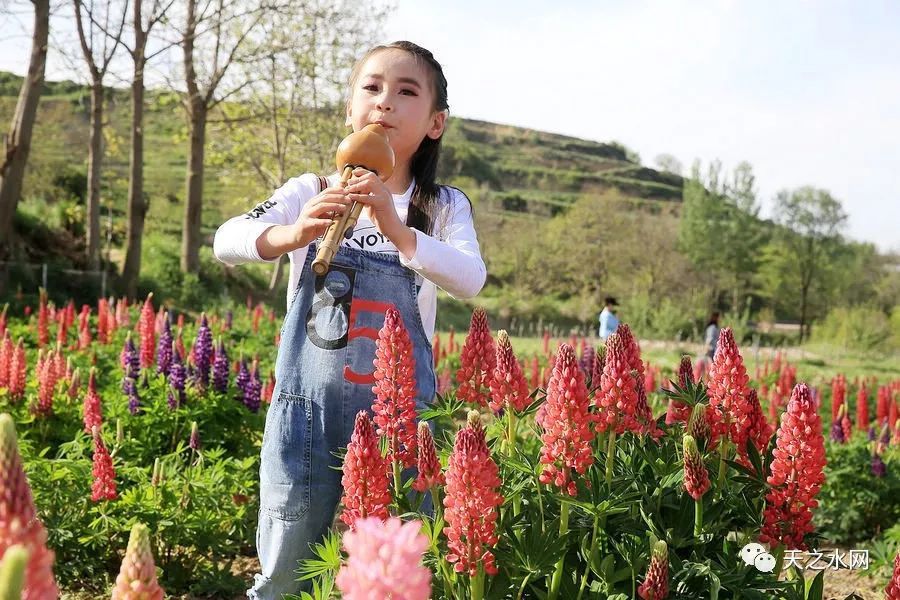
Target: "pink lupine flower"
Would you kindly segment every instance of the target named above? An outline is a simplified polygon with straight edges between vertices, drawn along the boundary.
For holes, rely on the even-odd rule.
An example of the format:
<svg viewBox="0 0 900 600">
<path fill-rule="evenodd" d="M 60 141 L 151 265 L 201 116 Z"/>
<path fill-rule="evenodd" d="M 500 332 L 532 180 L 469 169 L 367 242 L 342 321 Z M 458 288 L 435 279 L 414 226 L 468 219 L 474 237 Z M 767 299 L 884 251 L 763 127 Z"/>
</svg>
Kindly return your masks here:
<svg viewBox="0 0 900 600">
<path fill-rule="evenodd" d="M 469 331 L 461 353 L 461 366 L 456 375 L 458 384 L 457 397 L 461 400 L 483 406 L 487 406 L 490 393 L 490 383 L 496 364 L 496 353 L 494 341 L 491 335 L 486 313 L 483 309 L 477 308 L 473 311 Z"/>
<path fill-rule="evenodd" d="M 379 435 L 383 435 L 389 442 L 388 461 L 397 461 L 405 467 L 414 466 L 416 459 L 416 395 L 415 362 L 412 344 L 399 312 L 390 307 L 386 312 L 383 326 L 379 332 L 376 344 L 374 377 L 376 381 L 373 390 L 375 397 L 372 408 Z"/>
<path fill-rule="evenodd" d="M 470 577 L 476 577 L 480 565 L 489 576 L 498 573 L 493 554 L 490 549 L 498 542 L 496 526 L 499 506 L 504 502 L 498 491 L 500 486 L 499 471 L 491 457 L 484 436 L 484 430 L 470 425 L 458 431 L 446 474 L 446 494 L 443 500 L 447 525 L 444 530 L 450 551 L 446 558 L 458 573 L 468 573 Z"/>
<path fill-rule="evenodd" d="M 1 414 L 0 419 L 0 557 L 12 546 L 22 545 L 29 555 L 24 588 L 21 598 L 25 600 L 45 600 L 58 598 L 58 591 L 53 574 L 54 552 L 47 547 L 47 533 L 37 514 L 32 495 L 23 467 L 17 444 L 17 438 L 13 419 L 7 414 Z"/>
<path fill-rule="evenodd" d="M 100 435 L 99 427 L 94 426 L 92 430 L 94 445 L 94 449 L 92 473 L 93 477 L 92 490 L 92 494 L 91 498 L 93 502 L 97 502 L 101 500 L 114 500 L 118 498 L 115 479 L 115 472 L 110 454 L 106 448 Z"/>
<path fill-rule="evenodd" d="M 24 396 L 27 376 L 27 359 L 22 338 L 19 339 L 13 353 L 9 368 L 9 374 L 8 387 L 11 399 L 18 400 Z"/>
<path fill-rule="evenodd" d="M 490 407 L 495 413 L 501 410 L 512 410 L 520 412 L 526 409 L 530 403 L 528 387 L 520 366 L 513 351 L 508 335 L 505 330 L 501 330 L 498 335 L 498 342 L 496 352 L 496 365 L 490 381 L 490 390 L 491 394 Z"/>
<path fill-rule="evenodd" d="M 885 590 L 886 600 L 900 600 L 900 553 L 899 551 L 894 561 L 892 577 Z"/>
<path fill-rule="evenodd" d="M 91 434 L 94 427 L 102 427 L 102 422 L 101 399 L 97 392 L 95 379 L 96 373 L 96 369 L 91 367 L 89 378 L 88 389 L 83 402 L 83 415 L 84 433 Z"/>
<path fill-rule="evenodd" d="M 353 529 L 357 520 L 372 516 L 383 520 L 388 517 L 388 507 L 391 502 L 388 475 L 389 466 L 387 460 L 381 455 L 378 439 L 371 421 L 366 411 L 360 411 L 356 417 L 353 431 L 344 460 L 342 481 L 343 491 L 341 520 Z"/>
<path fill-rule="evenodd" d="M 588 408 L 590 404 L 583 374 L 576 359 L 574 349 L 567 344 L 560 347 L 547 390 L 547 397 L 536 416 L 536 422 L 542 429 L 542 443 L 540 461 L 544 466 L 540 476 L 541 483 L 554 485 L 574 497 L 577 493 L 576 477 L 573 472 L 582 476 L 593 462 L 593 448 L 594 434 L 591 427 L 592 418 Z"/>
<path fill-rule="evenodd" d="M 156 348 L 156 340 L 155 313 L 152 302 L 153 292 L 148 294 L 142 308 L 138 328 L 140 339 L 140 368 L 148 368 L 153 365 Z"/>
<path fill-rule="evenodd" d="M 787 548 L 805 550 L 804 537 L 814 529 L 812 522 L 812 511 L 818 504 L 815 498 L 824 482 L 825 451 L 821 420 L 807 385 L 802 383 L 795 387 L 777 433 L 776 446 L 768 480 L 770 490 L 766 497 L 763 526 L 760 537 L 761 543 L 784 544 Z"/>
<path fill-rule="evenodd" d="M 445 478 L 437 454 L 431 430 L 426 422 L 420 421 L 418 425 L 418 438 L 417 442 L 418 456 L 417 466 L 418 476 L 412 487 L 422 494 L 433 487 L 445 484 Z"/>
<path fill-rule="evenodd" d="M 711 434 L 713 445 L 724 439 L 729 439 L 735 443 L 738 448 L 743 448 L 747 435 L 747 423 L 749 407 L 747 403 L 749 378 L 747 374 L 731 328 L 723 328 L 720 334 L 714 358 L 710 367 L 708 395 L 710 400 L 708 414 L 712 430 Z"/>
<path fill-rule="evenodd" d="M 661 540 L 656 542 L 652 550 L 650 564 L 644 581 L 638 588 L 638 594 L 644 600 L 664 600 L 668 595 L 668 559 L 667 546 L 666 542 Z"/>
<path fill-rule="evenodd" d="M 344 600 L 428 600 L 431 596 L 431 570 L 422 565 L 422 555 L 430 546 L 428 538 L 420 532 L 421 521 L 404 522 L 391 516 L 386 522 L 376 518 L 368 518 L 357 520 L 356 529 L 345 533 L 343 539 L 348 558 L 341 568 L 335 580 Z"/>
<path fill-rule="evenodd" d="M 0 388 L 8 388 L 10 379 L 10 368 L 15 349 L 7 332 L 3 331 L 2 340 L 0 340 Z"/>
<path fill-rule="evenodd" d="M 710 482 L 707 469 L 704 463 L 694 438 L 689 435 L 685 435 L 683 439 L 684 459 L 684 488 L 687 492 L 695 501 L 700 499 L 708 490 L 710 486 Z"/>
<path fill-rule="evenodd" d="M 152 552 L 147 525 L 136 523 L 132 528 L 126 552 L 112 592 L 112 600 L 163 600 L 164 592 L 157 580 L 156 568 Z"/>
<path fill-rule="evenodd" d="M 638 390 L 637 380 L 633 375 L 624 341 L 617 332 L 607 338 L 604 370 L 601 378 L 600 389 L 595 393 L 594 402 L 599 409 L 598 431 L 604 432 L 611 427 L 615 429 L 617 436 L 629 430 L 639 435 L 644 429 L 639 421 Z"/>
</svg>

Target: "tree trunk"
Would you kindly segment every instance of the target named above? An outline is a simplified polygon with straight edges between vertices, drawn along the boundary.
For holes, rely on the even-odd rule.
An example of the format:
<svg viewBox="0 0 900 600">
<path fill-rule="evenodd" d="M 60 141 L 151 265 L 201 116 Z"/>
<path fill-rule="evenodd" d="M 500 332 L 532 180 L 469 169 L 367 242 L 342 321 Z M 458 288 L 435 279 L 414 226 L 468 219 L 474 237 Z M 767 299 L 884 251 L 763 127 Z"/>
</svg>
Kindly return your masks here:
<svg viewBox="0 0 900 600">
<path fill-rule="evenodd" d="M 801 289 L 801 303 L 800 326 L 800 334 L 798 343 L 803 344 L 807 317 L 807 302 L 808 286 L 804 285 Z"/>
<path fill-rule="evenodd" d="M 101 167 L 103 152 L 102 138 L 103 116 L 103 90 L 101 81 L 94 81 L 91 92 L 91 106 L 90 139 L 88 161 L 87 218 L 87 256 L 89 268 L 95 269 L 99 266 L 100 250 L 100 185 Z"/>
<path fill-rule="evenodd" d="M 199 250 L 201 243 L 201 229 L 205 136 L 205 131 L 207 119 L 207 107 L 201 98 L 191 98 L 190 129 L 190 152 L 186 186 L 186 198 L 183 225 L 181 260 L 181 270 L 185 273 L 196 273 L 199 269 Z"/>
<path fill-rule="evenodd" d="M 135 0 L 134 7 L 135 47 L 133 56 L 134 74 L 132 85 L 132 114 L 129 188 L 127 210 L 126 252 L 122 276 L 124 291 L 127 297 L 133 298 L 137 296 L 137 286 L 140 272 L 142 248 L 142 239 L 146 210 L 143 194 L 143 128 L 144 90 L 144 75 L 146 35 L 142 28 L 141 8 L 142 0 Z"/>
<path fill-rule="evenodd" d="M 32 47 L 28 71 L 23 81 L 22 86 L 8 136 L 5 141 L 4 155 L 0 157 L 0 257 L 5 256 L 9 251 L 17 205 L 20 197 L 41 90 L 43 85 L 49 33 L 49 0 L 33 0 L 35 12 Z"/>
</svg>

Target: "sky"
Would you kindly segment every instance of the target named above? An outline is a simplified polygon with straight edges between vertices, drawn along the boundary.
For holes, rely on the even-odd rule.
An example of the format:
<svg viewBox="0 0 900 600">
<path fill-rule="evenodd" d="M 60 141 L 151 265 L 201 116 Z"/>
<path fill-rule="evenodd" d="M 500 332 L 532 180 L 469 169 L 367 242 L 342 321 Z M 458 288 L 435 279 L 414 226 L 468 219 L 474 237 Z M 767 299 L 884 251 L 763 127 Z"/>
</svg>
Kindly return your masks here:
<svg viewBox="0 0 900 600">
<path fill-rule="evenodd" d="M 675 156 L 687 169 L 694 160 L 720 160 L 727 172 L 744 160 L 753 166 L 764 216 L 769 216 L 776 192 L 808 185 L 826 189 L 841 202 L 849 216 L 846 232 L 851 239 L 874 242 L 882 251 L 900 251 L 900 35 L 900 3 L 892 0 L 840 1 L 614 0 L 566 1 L 390 0 L 393 7 L 385 24 L 385 41 L 406 38 L 430 49 L 445 68 L 452 115 L 526 127 L 602 142 L 616 140 L 637 152 L 649 167 L 661 153 Z M 27 65 L 28 27 L 0 14 L 0 69 L 21 73 Z M 47 73 L 62 73 L 65 67 L 51 54 Z"/>
</svg>

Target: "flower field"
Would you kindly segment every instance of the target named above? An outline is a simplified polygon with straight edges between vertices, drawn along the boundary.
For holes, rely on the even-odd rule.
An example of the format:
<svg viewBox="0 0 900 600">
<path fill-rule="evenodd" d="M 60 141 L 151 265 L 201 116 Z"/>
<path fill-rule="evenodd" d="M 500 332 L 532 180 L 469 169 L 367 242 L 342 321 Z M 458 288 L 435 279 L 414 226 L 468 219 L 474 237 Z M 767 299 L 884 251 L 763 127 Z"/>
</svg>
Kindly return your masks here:
<svg viewBox="0 0 900 600">
<path fill-rule="evenodd" d="M 558 341 L 546 335 L 527 353 L 517 352 L 505 331 L 492 331 L 486 313 L 476 309 L 467 335 L 436 334 L 433 347 L 439 394 L 431 408 L 417 415 L 409 339 L 399 315 L 389 312 L 376 342 L 372 412 L 357 414 L 353 436 L 343 455 L 343 494 L 339 520 L 300 574 L 312 588 L 303 598 L 566 598 L 778 598 L 802 600 L 824 598 L 830 570 L 806 571 L 789 565 L 795 553 L 836 546 L 870 549 L 867 567 L 883 597 L 900 599 L 900 379 L 832 373 L 825 385 L 798 381 L 796 365 L 780 355 L 750 371 L 730 329 L 724 329 L 712 363 L 652 364 L 626 324 L 601 346 L 579 337 Z M 173 314 L 150 296 L 140 303 L 102 299 L 94 306 L 55 306 L 47 301 L 14 315 L 4 308 L 0 325 L 0 598 L 46 599 L 68 594 L 75 598 L 236 598 L 250 581 L 246 557 L 253 555 L 258 502 L 259 453 L 266 412 L 275 388 L 274 361 L 281 323 L 272 310 L 251 303 L 221 314 Z"/>
</svg>

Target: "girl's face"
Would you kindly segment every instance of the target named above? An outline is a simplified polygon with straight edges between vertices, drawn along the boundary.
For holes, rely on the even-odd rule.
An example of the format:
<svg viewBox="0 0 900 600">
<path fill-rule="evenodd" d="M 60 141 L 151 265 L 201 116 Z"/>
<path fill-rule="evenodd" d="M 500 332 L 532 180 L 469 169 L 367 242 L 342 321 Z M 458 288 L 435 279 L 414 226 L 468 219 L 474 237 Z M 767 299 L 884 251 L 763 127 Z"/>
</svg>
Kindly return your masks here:
<svg viewBox="0 0 900 600">
<path fill-rule="evenodd" d="M 357 132 L 368 124 L 377 123 L 385 127 L 398 166 L 407 164 L 426 136 L 436 139 L 443 133 L 447 112 L 434 110 L 435 103 L 432 79 L 426 64 L 420 64 L 414 55 L 399 49 L 388 49 L 376 52 L 365 61 L 354 84 L 347 106 L 347 123 Z"/>
</svg>

